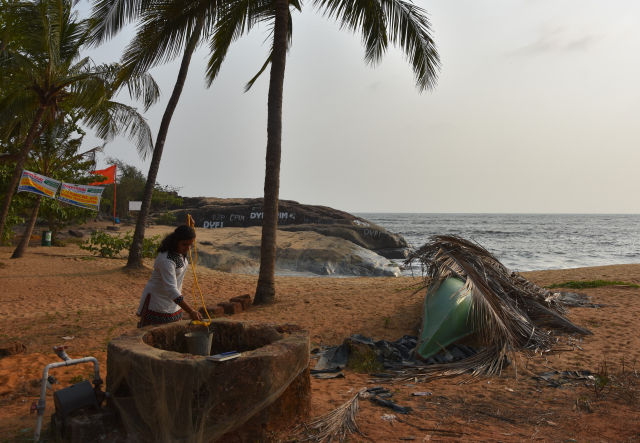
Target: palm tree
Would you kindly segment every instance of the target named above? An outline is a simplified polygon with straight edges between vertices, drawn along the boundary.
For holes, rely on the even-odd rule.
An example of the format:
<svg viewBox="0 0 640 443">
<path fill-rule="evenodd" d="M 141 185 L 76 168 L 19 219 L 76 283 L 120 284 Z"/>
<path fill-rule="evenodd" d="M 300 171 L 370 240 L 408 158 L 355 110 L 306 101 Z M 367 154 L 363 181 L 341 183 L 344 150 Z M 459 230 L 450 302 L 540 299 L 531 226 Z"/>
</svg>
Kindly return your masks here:
<svg viewBox="0 0 640 443">
<path fill-rule="evenodd" d="M 254 303 L 268 303 L 275 298 L 275 269 L 282 129 L 282 101 L 287 49 L 291 36 L 291 23 L 290 6 L 299 7 L 297 2 L 286 0 L 196 0 L 185 4 L 184 0 L 175 0 L 163 2 L 150 0 L 101 0 L 100 5 L 104 22 L 103 29 L 112 32 L 143 13 L 151 5 L 159 5 L 165 11 L 166 45 L 173 47 L 184 38 L 187 23 L 192 23 L 199 14 L 205 13 L 209 23 L 214 23 L 210 43 L 211 52 L 207 74 L 208 83 L 215 79 L 230 44 L 257 24 L 267 22 L 272 26 L 273 40 L 270 54 L 258 75 L 271 65 L 268 99 L 266 165 L 265 177 L 260 271 Z M 419 92 L 435 87 L 440 61 L 431 33 L 431 27 L 426 11 L 404 0 L 312 0 L 312 6 L 329 18 L 338 21 L 342 29 L 355 33 L 361 33 L 365 51 L 365 63 L 375 65 L 380 61 L 390 43 L 401 48 L 412 67 Z M 246 85 L 249 90 L 257 76 Z"/>
<path fill-rule="evenodd" d="M 74 184 L 78 182 L 75 173 L 79 170 L 93 169 L 95 165 L 95 154 L 102 151 L 103 147 L 97 147 L 82 153 L 78 153 L 84 137 L 82 133 L 79 137 L 73 138 L 73 134 L 79 130 L 77 124 L 79 117 L 62 119 L 48 125 L 42 133 L 34 142 L 34 148 L 31 152 L 27 164 L 31 171 L 56 179 L 73 179 Z M 23 237 L 11 257 L 12 259 L 21 258 L 28 247 L 43 196 L 37 194 Z M 92 177 L 86 181 L 95 179 Z"/>
<path fill-rule="evenodd" d="M 143 75 L 145 71 L 162 62 L 170 61 L 178 54 L 184 39 L 185 45 L 177 80 L 160 125 L 146 183 L 141 209 L 139 213 L 127 264 L 128 268 L 142 268 L 142 246 L 152 198 L 162 155 L 170 123 L 184 86 L 193 53 L 201 39 L 206 20 L 208 28 L 214 25 L 213 19 L 222 13 L 222 20 L 231 18 L 245 17 L 245 22 L 254 22 L 253 18 L 247 21 L 246 16 L 251 13 L 252 17 L 266 14 L 265 10 L 269 9 L 269 2 L 262 0 L 260 7 L 250 11 L 245 4 L 232 4 L 233 8 L 204 2 L 193 7 L 199 13 L 194 16 L 189 9 L 184 8 L 182 4 L 147 3 L 145 10 L 122 8 L 122 2 L 110 0 L 104 0 L 95 4 L 93 18 L 94 24 L 91 33 L 91 41 L 96 45 L 115 35 L 127 23 L 139 18 L 141 22 L 140 29 L 132 42 L 128 45 L 122 58 L 124 68 L 121 74 L 121 79 Z M 212 44 L 215 54 L 211 59 L 207 87 L 209 87 L 219 71 L 219 68 L 234 37 L 232 32 L 218 32 L 212 40 Z M 230 30 L 220 27 L 225 31 Z"/>
<path fill-rule="evenodd" d="M 127 268 L 137 268 L 142 267 L 142 246 L 153 193 L 164 147 L 170 123 L 176 108 L 185 83 L 192 56 L 200 40 L 204 23 L 204 14 L 200 14 L 197 18 L 191 30 L 187 30 L 187 38 L 177 79 L 172 93 L 163 116 L 154 147 L 142 201 L 142 205 L 138 217 L 127 264 Z M 161 47 L 167 29 L 161 25 L 167 21 L 160 10 L 156 10 L 149 8 L 142 19 L 142 26 L 134 39 L 127 47 L 123 56 L 124 69 L 120 73 L 120 81 L 142 75 L 158 60 L 158 53 L 165 49 Z M 104 14 L 109 8 L 102 8 L 98 5 L 94 10 L 92 40 L 94 44 L 100 44 L 108 37 L 114 35 L 116 31 L 110 34 L 106 33 L 104 25 L 108 23 L 105 19 Z"/>
<path fill-rule="evenodd" d="M 360 31 L 365 45 L 365 60 L 369 65 L 378 63 L 388 47 L 389 39 L 394 44 L 401 47 L 413 68 L 418 90 L 430 89 L 435 86 L 439 64 L 439 57 L 430 34 L 430 25 L 425 11 L 403 0 L 379 0 L 375 1 L 351 0 L 314 0 L 312 4 L 330 18 L 334 18 L 340 22 L 341 28 L 354 32 Z M 279 193 L 279 184 L 282 130 L 282 100 L 287 47 L 288 9 L 288 0 L 275 0 L 276 8 L 268 101 L 267 140 L 260 270 L 254 302 L 258 304 L 272 302 L 275 297 L 275 270 Z"/>
<path fill-rule="evenodd" d="M 14 191 L 34 140 L 44 128 L 43 122 L 52 123 L 64 113 L 73 110 L 83 113 L 83 123 L 92 129 L 97 129 L 98 136 L 109 138 L 128 132 L 130 138 L 136 138 L 139 151 L 145 152 L 153 146 L 151 134 L 145 119 L 133 108 L 110 100 L 123 85 L 108 84 L 107 81 L 119 67 L 115 65 L 96 66 L 88 57 L 80 58 L 80 49 L 85 44 L 89 25 L 89 20 L 78 20 L 77 14 L 72 11 L 72 0 L 37 0 L 33 2 L 21 1 L 11 5 L 10 11 L 4 13 L 12 19 L 12 38 L 20 39 L 18 45 L 0 44 L 5 49 L 0 55 L 0 121 L 9 123 L 0 126 L 3 131 L 0 138 L 4 138 L 19 125 L 27 129 L 11 180 L 0 209 L 0 237 L 3 231 Z M 146 109 L 159 99 L 159 92 L 152 78 L 148 75 L 131 80 L 127 85 L 132 96 L 144 100 Z"/>
</svg>

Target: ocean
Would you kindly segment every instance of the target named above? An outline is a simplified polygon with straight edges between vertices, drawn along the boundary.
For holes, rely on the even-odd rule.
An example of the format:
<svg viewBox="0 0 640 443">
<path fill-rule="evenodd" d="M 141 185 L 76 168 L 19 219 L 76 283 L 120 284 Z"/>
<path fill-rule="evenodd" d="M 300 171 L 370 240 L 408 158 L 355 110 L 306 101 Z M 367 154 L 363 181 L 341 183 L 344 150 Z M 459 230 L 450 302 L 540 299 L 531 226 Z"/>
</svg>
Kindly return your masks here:
<svg viewBox="0 0 640 443">
<path fill-rule="evenodd" d="M 619 264 L 640 263 L 640 215 L 593 215 L 571 214 L 441 214 L 360 213 L 354 214 L 402 236 L 415 248 L 426 243 L 431 235 L 453 234 L 476 241 L 496 256 L 505 266 L 515 271 L 547 270 Z M 419 267 L 413 270 L 419 272 Z"/>
</svg>

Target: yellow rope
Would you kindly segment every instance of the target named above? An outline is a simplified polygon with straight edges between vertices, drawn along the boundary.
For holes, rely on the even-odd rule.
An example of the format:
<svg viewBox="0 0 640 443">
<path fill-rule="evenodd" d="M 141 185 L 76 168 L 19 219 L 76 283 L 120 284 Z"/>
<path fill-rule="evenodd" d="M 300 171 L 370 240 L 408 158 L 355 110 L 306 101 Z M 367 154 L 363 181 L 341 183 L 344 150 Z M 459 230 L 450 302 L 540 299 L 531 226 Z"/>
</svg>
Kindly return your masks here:
<svg viewBox="0 0 640 443">
<path fill-rule="evenodd" d="M 206 307 L 202 293 L 198 283 L 195 268 L 197 260 L 197 253 L 196 242 L 194 238 L 193 248 L 195 252 L 195 260 L 193 260 L 191 249 L 189 251 L 190 258 L 193 274 L 194 280 L 192 288 L 192 293 L 194 300 L 194 310 L 198 309 L 197 308 L 197 300 L 195 294 L 195 288 L 197 287 L 199 292 L 203 307 L 208 318 L 208 321 L 193 321 L 192 323 L 196 325 L 209 325 L 211 322 L 211 318 Z M 187 214 L 187 225 L 193 228 L 195 234 L 195 222 L 191 216 Z"/>
</svg>

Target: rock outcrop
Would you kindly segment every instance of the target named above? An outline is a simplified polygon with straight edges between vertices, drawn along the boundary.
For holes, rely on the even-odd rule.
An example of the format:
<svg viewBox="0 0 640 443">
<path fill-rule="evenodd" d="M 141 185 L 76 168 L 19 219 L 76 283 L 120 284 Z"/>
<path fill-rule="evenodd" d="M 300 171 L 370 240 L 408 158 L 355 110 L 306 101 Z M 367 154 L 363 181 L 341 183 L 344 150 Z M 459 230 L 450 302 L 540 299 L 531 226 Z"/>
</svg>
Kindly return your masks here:
<svg viewBox="0 0 640 443">
<path fill-rule="evenodd" d="M 322 206 L 304 205 L 293 201 L 281 200 L 279 204 L 279 229 L 289 231 L 312 231 L 325 236 L 342 238 L 369 250 L 379 250 L 404 248 L 408 246 L 404 238 L 366 220 L 336 209 Z M 184 220 L 189 213 L 194 219 L 197 227 L 208 229 L 261 226 L 263 214 L 262 199 L 226 199 L 198 197 L 194 198 L 183 198 L 183 204 L 179 207 L 172 207 L 173 211 L 179 220 Z"/>
<path fill-rule="evenodd" d="M 326 236 L 316 232 L 308 231 L 295 232 L 281 231 L 278 236 L 278 246 L 276 258 L 276 273 L 282 275 L 326 275 L 398 277 L 402 275 L 398 265 L 371 251 L 342 238 Z M 196 228 L 197 236 L 198 264 L 223 272 L 257 274 L 259 270 L 261 229 L 257 227 L 248 228 L 208 229 Z"/>
</svg>

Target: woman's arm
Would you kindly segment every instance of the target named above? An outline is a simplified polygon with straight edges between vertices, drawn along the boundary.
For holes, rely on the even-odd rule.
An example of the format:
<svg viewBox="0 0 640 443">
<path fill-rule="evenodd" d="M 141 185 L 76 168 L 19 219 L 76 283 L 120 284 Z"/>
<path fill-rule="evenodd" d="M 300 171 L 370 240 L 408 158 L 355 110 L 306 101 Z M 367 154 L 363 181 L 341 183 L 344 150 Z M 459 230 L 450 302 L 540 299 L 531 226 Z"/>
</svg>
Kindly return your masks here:
<svg viewBox="0 0 640 443">
<path fill-rule="evenodd" d="M 188 314 L 189 314 L 192 320 L 197 321 L 202 321 L 202 315 L 198 312 L 193 310 L 183 298 L 181 297 L 180 301 L 175 302 Z"/>
</svg>

